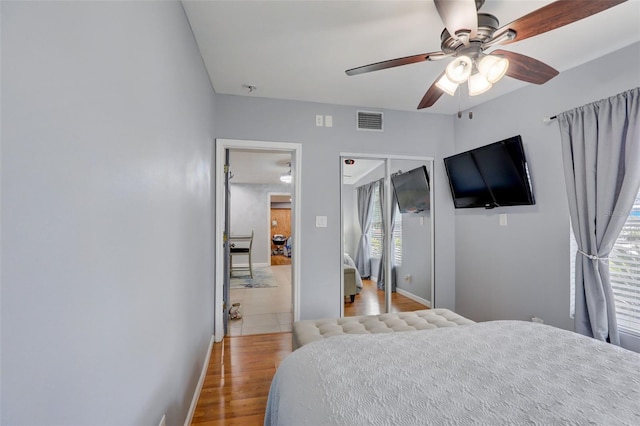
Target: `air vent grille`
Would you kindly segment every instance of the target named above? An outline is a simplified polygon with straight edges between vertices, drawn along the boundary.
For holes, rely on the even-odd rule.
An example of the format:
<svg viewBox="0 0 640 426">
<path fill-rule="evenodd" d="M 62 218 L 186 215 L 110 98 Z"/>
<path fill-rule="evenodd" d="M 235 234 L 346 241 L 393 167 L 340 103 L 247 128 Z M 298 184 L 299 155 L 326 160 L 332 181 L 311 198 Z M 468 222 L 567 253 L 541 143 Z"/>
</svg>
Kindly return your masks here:
<svg viewBox="0 0 640 426">
<path fill-rule="evenodd" d="M 357 111 L 357 130 L 383 131 L 383 113 L 379 112 Z"/>
</svg>

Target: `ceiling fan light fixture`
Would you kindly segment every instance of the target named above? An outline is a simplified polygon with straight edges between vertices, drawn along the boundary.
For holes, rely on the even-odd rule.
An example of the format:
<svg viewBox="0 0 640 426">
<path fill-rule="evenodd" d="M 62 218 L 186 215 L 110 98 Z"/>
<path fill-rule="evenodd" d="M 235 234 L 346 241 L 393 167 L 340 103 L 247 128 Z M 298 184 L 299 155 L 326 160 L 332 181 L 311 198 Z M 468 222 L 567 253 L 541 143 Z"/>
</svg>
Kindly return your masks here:
<svg viewBox="0 0 640 426">
<path fill-rule="evenodd" d="M 493 84 L 500 80 L 506 73 L 509 66 L 509 62 L 506 58 L 494 55 L 485 55 L 480 61 L 478 65 L 478 71 L 486 78 L 489 83 Z"/>
<path fill-rule="evenodd" d="M 493 85 L 486 79 L 484 75 L 478 72 L 470 76 L 468 82 L 469 96 L 475 96 L 484 93 L 489 90 Z"/>
<path fill-rule="evenodd" d="M 448 79 L 446 73 L 442 75 L 442 77 L 436 82 L 436 86 L 443 91 L 451 96 L 454 96 L 459 84 L 453 82 Z"/>
<path fill-rule="evenodd" d="M 472 60 L 467 56 L 462 55 L 456 58 L 449 63 L 446 69 L 446 75 L 449 81 L 457 84 L 461 84 L 467 80 L 471 74 L 473 66 Z"/>
<path fill-rule="evenodd" d="M 280 181 L 284 183 L 290 183 L 292 182 L 292 178 L 291 171 L 280 176 Z"/>
<path fill-rule="evenodd" d="M 291 162 L 288 162 L 289 170 L 285 173 L 282 174 L 279 179 L 281 182 L 289 184 L 292 182 L 292 177 Z"/>
</svg>

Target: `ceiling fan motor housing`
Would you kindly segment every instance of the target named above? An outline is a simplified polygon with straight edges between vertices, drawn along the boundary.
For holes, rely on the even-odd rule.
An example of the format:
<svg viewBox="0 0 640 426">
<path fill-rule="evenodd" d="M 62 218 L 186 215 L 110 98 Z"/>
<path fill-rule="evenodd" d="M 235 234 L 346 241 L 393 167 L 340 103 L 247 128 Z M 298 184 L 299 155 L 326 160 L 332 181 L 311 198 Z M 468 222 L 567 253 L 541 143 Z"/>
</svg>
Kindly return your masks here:
<svg viewBox="0 0 640 426">
<path fill-rule="evenodd" d="M 468 44 L 475 42 L 482 44 L 490 41 L 499 24 L 498 19 L 493 15 L 482 13 L 478 13 L 478 22 L 477 35 L 472 39 L 470 39 Z M 457 50 L 465 46 L 464 37 L 460 37 L 461 32 L 457 32 L 457 37 L 453 37 L 445 28 L 441 34 L 441 50 L 448 54 L 456 53 Z"/>
</svg>

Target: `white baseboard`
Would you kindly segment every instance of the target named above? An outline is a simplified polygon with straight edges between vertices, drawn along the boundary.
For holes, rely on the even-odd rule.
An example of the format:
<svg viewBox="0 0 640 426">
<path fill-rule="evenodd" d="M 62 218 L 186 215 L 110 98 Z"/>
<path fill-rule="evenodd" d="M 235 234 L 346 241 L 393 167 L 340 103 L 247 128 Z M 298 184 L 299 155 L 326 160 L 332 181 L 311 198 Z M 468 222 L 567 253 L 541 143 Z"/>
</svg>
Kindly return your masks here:
<svg viewBox="0 0 640 426">
<path fill-rule="evenodd" d="M 212 334 L 206 356 L 203 365 L 199 379 L 192 400 L 184 425 L 186 426 L 190 426 L 194 415 L 204 382 L 208 368 L 211 354 L 214 342 L 214 337 Z"/>
<path fill-rule="evenodd" d="M 419 303 L 420 303 L 430 308 L 431 307 L 431 303 L 427 300 L 413 294 L 409 292 L 398 287 L 396 287 L 396 292 Z"/>
</svg>

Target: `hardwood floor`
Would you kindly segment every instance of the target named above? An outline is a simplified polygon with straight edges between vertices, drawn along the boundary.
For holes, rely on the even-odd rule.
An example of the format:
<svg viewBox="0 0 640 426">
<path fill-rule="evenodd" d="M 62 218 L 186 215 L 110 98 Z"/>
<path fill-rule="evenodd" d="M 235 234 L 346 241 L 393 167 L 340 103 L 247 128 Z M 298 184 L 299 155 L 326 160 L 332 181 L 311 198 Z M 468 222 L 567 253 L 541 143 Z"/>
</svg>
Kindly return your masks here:
<svg viewBox="0 0 640 426">
<path fill-rule="evenodd" d="M 271 255 L 271 257 L 270 261 L 271 265 L 290 265 L 291 263 L 291 258 L 280 254 L 276 255 Z"/>
<path fill-rule="evenodd" d="M 292 352 L 291 342 L 292 338 L 291 332 L 231 337 L 225 337 L 222 342 L 214 344 L 203 388 L 191 424 L 204 426 L 231 425 L 240 425 L 244 426 L 263 425 L 268 394 L 272 378 L 281 360 Z M 375 283 L 369 280 L 363 280 L 364 287 L 360 294 L 356 296 L 354 303 L 345 302 L 345 316 L 366 315 L 379 314 L 384 308 L 384 292 L 377 290 Z M 419 310 L 427 307 L 396 293 L 392 293 L 392 312 Z"/>
<path fill-rule="evenodd" d="M 291 333 L 269 334 L 232 337 L 225 337 L 223 342 L 214 344 L 205 381 L 191 425 L 263 425 L 264 415 L 270 384 L 277 367 L 282 359 L 291 352 Z"/>
<path fill-rule="evenodd" d="M 378 290 L 374 281 L 364 279 L 363 282 L 363 290 L 355 298 L 355 300 L 352 304 L 347 297 L 345 300 L 344 311 L 344 316 L 377 315 L 384 311 L 385 303 L 385 295 L 384 291 Z M 398 312 L 428 309 L 427 307 L 415 301 L 397 293 L 392 293 L 392 299 L 391 312 Z"/>
</svg>

